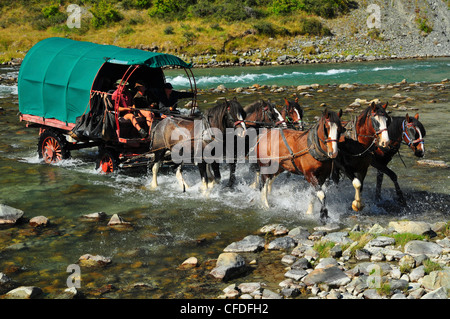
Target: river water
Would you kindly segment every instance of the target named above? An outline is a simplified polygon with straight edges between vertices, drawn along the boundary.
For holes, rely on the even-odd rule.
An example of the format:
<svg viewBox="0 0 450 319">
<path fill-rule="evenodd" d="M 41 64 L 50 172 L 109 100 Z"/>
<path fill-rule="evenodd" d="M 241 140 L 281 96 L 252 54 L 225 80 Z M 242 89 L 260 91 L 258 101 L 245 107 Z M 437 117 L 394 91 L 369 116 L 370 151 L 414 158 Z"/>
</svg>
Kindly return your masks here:
<svg viewBox="0 0 450 319">
<path fill-rule="evenodd" d="M 184 176 L 190 187 L 182 194 L 172 169 L 164 168 L 159 176 L 160 189 L 152 191 L 145 188 L 152 178 L 146 168 L 123 170 L 119 174 L 101 175 L 95 170 L 96 148 L 71 152 L 73 157 L 55 165 L 46 165 L 39 160 L 37 154 L 38 130 L 25 127 L 18 119 L 17 86 L 0 84 L 0 203 L 24 210 L 26 218 L 43 215 L 50 219 L 51 227 L 35 230 L 26 223 L 0 229 L 0 270 L 22 285 L 34 285 L 43 289 L 45 298 L 53 298 L 66 288 L 67 266 L 76 263 L 86 253 L 111 257 L 112 265 L 102 269 L 81 269 L 81 291 L 90 298 L 215 298 L 228 283 L 219 283 L 208 276 L 215 259 L 228 244 L 255 232 L 266 223 L 281 223 L 288 227 L 303 226 L 311 229 L 318 224 L 318 212 L 312 217 L 304 215 L 312 192 L 301 176 L 283 174 L 276 180 L 270 197 L 271 209 L 265 210 L 259 206 L 260 191 L 248 187 L 254 177 L 245 163 L 238 166 L 236 188 L 227 189 L 219 185 L 206 196 L 199 191 L 200 181 L 196 168 L 187 166 Z M 260 98 L 270 98 L 280 104 L 285 96 L 292 97 L 296 85 L 319 83 L 323 92 L 311 90 L 312 98 L 300 97 L 300 102 L 305 109 L 306 121 L 312 122 L 322 109 L 321 103 L 325 103 L 334 110 L 344 109 L 357 98 L 370 100 L 376 98 L 398 106 L 390 109 L 393 115 L 418 114 L 427 131 L 425 141 L 426 159 L 449 162 L 450 134 L 449 83 L 442 87 L 432 86 L 430 82 L 439 82 L 450 75 L 450 59 L 426 59 L 328 65 L 305 65 L 253 68 L 207 69 L 194 70 L 201 92 L 199 100 L 203 108 L 211 106 L 218 97 L 236 97 L 244 105 Z M 347 226 L 378 223 L 385 225 L 390 221 L 403 218 L 433 222 L 449 220 L 450 194 L 450 176 L 448 168 L 422 166 L 404 145 L 401 150 L 402 158 L 395 156 L 390 166 L 396 172 L 408 203 L 404 208 L 395 203 L 392 182 L 385 176 L 381 202 L 374 202 L 375 171 L 371 168 L 366 179 L 363 198 L 366 204 L 364 211 L 355 214 L 350 207 L 354 190 L 349 180 L 327 187 L 328 206 L 331 222 Z M 276 264 L 260 262 L 253 272 L 240 281 L 265 281 L 276 290 L 282 268 L 278 251 Z M 108 221 L 90 222 L 80 219 L 83 214 L 105 211 L 109 217 L 116 213 L 132 224 L 132 229 L 117 230 L 106 226 Z M 290 85 L 283 93 L 273 93 L 268 89 L 253 93 L 214 93 L 211 89 L 222 83 L 226 88 L 251 86 L 256 83 L 270 85 Z M 177 268 L 189 256 L 196 256 L 202 265 L 194 270 L 181 270 Z M 176 71 L 168 71 L 167 76 L 177 89 L 185 89 L 187 84 Z M 337 83 L 360 83 L 356 90 L 346 91 L 337 88 Z M 11 67 L 1 67 L 0 75 L 16 76 L 19 69 Z M 397 93 L 413 99 L 403 104 L 392 97 Z M 228 180 L 228 168 L 223 166 L 223 184 Z M 403 79 L 414 85 L 394 85 Z M 345 113 L 343 118 L 349 118 L 353 113 Z"/>
</svg>

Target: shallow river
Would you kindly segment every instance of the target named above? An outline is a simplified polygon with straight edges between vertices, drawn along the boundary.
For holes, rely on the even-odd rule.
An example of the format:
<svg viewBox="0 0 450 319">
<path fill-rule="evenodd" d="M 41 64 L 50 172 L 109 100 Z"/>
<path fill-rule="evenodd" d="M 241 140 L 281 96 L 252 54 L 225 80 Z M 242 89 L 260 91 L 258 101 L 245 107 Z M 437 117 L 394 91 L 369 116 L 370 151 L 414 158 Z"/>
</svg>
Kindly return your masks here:
<svg viewBox="0 0 450 319">
<path fill-rule="evenodd" d="M 0 229 L 0 270 L 23 285 L 35 285 L 43 289 L 45 298 L 52 298 L 66 288 L 67 266 L 77 262 L 79 257 L 87 253 L 111 257 L 113 262 L 105 269 L 81 269 L 81 290 L 90 298 L 212 298 L 218 296 L 227 284 L 215 281 L 207 275 L 214 263 L 207 261 L 216 258 L 228 244 L 255 232 L 266 223 L 281 223 L 288 227 L 303 226 L 310 228 L 319 225 L 317 207 L 314 217 L 305 216 L 311 192 L 307 183 L 299 176 L 283 174 L 276 180 L 270 198 L 271 208 L 267 210 L 260 208 L 260 191 L 248 187 L 254 177 L 245 163 L 238 166 L 236 187 L 231 190 L 218 185 L 207 197 L 199 191 L 200 181 L 196 167 L 188 167 L 184 174 L 190 188 L 182 194 L 172 169 L 164 168 L 159 176 L 160 189 L 153 191 L 144 188 L 151 181 L 151 173 L 144 169 L 125 170 L 113 175 L 100 175 L 95 169 L 96 148 L 72 152 L 72 158 L 55 165 L 46 165 L 37 158 L 38 130 L 26 128 L 18 119 L 17 87 L 0 84 L 0 203 L 24 210 L 26 219 L 43 214 L 51 220 L 51 227 L 34 231 L 27 223 Z M 449 82 L 444 89 L 431 86 L 429 82 L 438 82 L 450 74 L 450 59 L 410 61 L 410 66 L 427 63 L 426 71 L 418 79 L 413 71 L 406 71 L 399 76 L 397 68 L 404 67 L 405 61 L 364 64 L 321 65 L 314 71 L 312 66 L 286 68 L 281 72 L 334 73 L 339 75 L 321 79 L 319 74 L 304 81 L 291 79 L 289 85 L 320 83 L 323 92 L 310 91 L 313 97 L 300 97 L 300 103 L 305 109 L 306 121 L 312 122 L 323 108 L 319 105 L 324 102 L 334 110 L 344 109 L 357 98 L 389 101 L 391 106 L 398 103 L 392 96 L 398 93 L 415 99 L 391 109 L 393 115 L 418 114 L 428 133 L 425 139 L 426 159 L 450 162 L 450 133 Z M 448 168 L 420 166 L 410 150 L 403 146 L 399 156 L 394 157 L 390 167 L 396 172 L 408 203 L 404 208 L 395 203 L 392 182 L 385 176 L 381 202 L 374 202 L 375 170 L 371 168 L 365 182 L 363 196 L 366 206 L 362 213 L 354 213 L 350 207 L 354 192 L 349 179 L 327 187 L 327 193 L 330 222 L 346 225 L 379 223 L 385 226 L 389 221 L 403 218 L 433 222 L 449 220 L 450 202 L 450 176 Z M 244 105 L 260 98 L 270 98 L 280 104 L 285 96 L 291 97 L 296 89 L 288 88 L 284 93 L 227 93 L 221 94 L 203 90 L 199 98 L 203 108 L 209 107 L 219 96 L 236 97 Z M 211 72 L 226 82 L 230 75 L 222 76 L 219 72 L 234 72 L 235 80 L 224 84 L 228 87 L 250 86 L 256 83 L 284 85 L 275 75 L 264 80 L 255 75 L 251 79 L 239 82 L 243 71 L 252 74 L 252 70 L 241 69 L 199 70 L 201 83 Z M 106 212 L 109 217 L 116 213 L 132 224 L 132 229 L 116 230 L 107 226 L 108 219 L 101 222 L 88 222 L 81 219 L 82 215 L 101 211 Z M 269 285 L 280 282 L 276 269 L 283 269 L 278 257 L 278 265 L 263 264 L 242 281 L 266 281 Z M 355 76 L 354 72 L 339 72 L 340 67 L 349 70 L 355 67 L 396 73 L 371 81 L 353 77 L 341 78 L 343 74 Z M 195 272 L 176 269 L 189 256 L 196 256 L 202 265 Z M 346 92 L 325 83 L 371 83 Z M 385 84 L 399 82 L 404 78 L 410 83 L 420 81 L 417 85 L 382 88 L 374 83 Z M 175 73 L 168 78 L 179 88 L 184 88 Z M 213 88 L 222 82 L 214 80 L 203 84 L 203 88 Z M 15 74 L 16 68 L 0 68 L 0 74 Z M 223 166 L 223 185 L 228 181 L 228 168 Z M 272 68 L 258 68 L 258 72 L 269 74 Z M 136 288 L 135 283 L 147 283 L 146 288 Z M 344 113 L 344 119 L 349 119 L 352 113 Z M 399 110 L 403 106 L 409 110 Z"/>
</svg>

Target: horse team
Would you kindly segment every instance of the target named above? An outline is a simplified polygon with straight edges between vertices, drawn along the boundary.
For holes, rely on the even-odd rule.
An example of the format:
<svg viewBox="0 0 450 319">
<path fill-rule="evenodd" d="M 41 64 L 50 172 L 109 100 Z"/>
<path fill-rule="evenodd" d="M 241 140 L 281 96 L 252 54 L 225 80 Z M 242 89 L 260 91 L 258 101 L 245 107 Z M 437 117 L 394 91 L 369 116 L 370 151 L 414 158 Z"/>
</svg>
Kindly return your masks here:
<svg viewBox="0 0 450 319">
<path fill-rule="evenodd" d="M 391 117 L 386 112 L 387 105 L 372 103 L 351 121 L 341 121 L 342 109 L 337 113 L 326 108 L 318 120 L 306 129 L 303 119 L 303 111 L 298 102 L 285 100 L 281 111 L 270 101 L 259 100 L 243 108 L 235 98 L 231 100 L 223 99 L 214 107 L 195 117 L 167 117 L 156 125 L 152 131 L 151 151 L 155 154 L 155 162 L 152 169 L 153 175 L 152 188 L 158 187 L 157 176 L 158 170 L 169 153 L 177 167 L 176 175 L 184 191 L 188 187 L 182 176 L 182 164 L 195 161 L 199 169 L 203 190 L 209 187 L 208 169 L 211 168 L 214 174 L 213 183 L 219 182 L 221 177 L 219 167 L 225 157 L 230 169 L 230 177 L 227 186 L 232 186 L 236 179 L 235 173 L 239 155 L 255 166 L 255 185 L 260 187 L 263 206 L 269 207 L 268 198 L 275 178 L 284 171 L 301 175 L 309 182 L 315 193 L 308 207 L 307 214 L 312 214 L 316 197 L 320 203 L 320 221 L 325 222 L 328 216 L 326 205 L 326 195 L 323 189 L 324 184 L 328 179 L 338 183 L 342 174 L 350 179 L 355 190 L 355 194 L 352 208 L 356 211 L 363 209 L 364 205 L 361 198 L 364 180 L 368 170 L 371 165 L 377 169 L 377 180 L 376 197 L 380 198 L 383 174 L 388 175 L 394 183 L 398 199 L 404 205 L 405 200 L 398 184 L 396 174 L 386 166 L 398 151 L 402 143 L 408 145 L 418 157 L 424 156 L 424 138 L 426 133 L 422 123 L 418 120 L 419 116 Z"/>
</svg>

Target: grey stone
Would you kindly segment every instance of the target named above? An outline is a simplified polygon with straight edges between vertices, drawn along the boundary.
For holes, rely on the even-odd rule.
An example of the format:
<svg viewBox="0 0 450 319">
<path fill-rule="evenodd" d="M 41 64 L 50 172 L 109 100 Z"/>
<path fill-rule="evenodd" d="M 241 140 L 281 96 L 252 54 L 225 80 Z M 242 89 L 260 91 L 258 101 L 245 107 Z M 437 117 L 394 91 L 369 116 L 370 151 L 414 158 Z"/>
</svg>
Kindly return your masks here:
<svg viewBox="0 0 450 319">
<path fill-rule="evenodd" d="M 405 253 L 413 255 L 419 255 L 424 254 L 430 257 L 431 256 L 437 256 L 442 253 L 443 248 L 437 244 L 432 242 L 413 240 L 414 241 L 410 241 L 406 244 L 405 245 L 404 249 Z"/>
<path fill-rule="evenodd" d="M 390 299 L 407 299 L 405 295 L 402 293 L 396 293 L 390 297 L 392 298 Z"/>
<path fill-rule="evenodd" d="M 216 263 L 216 267 L 209 273 L 217 279 L 227 280 L 240 274 L 244 272 L 246 268 L 245 259 L 241 256 L 236 253 L 223 253 L 219 255 Z"/>
<path fill-rule="evenodd" d="M 305 270 L 301 269 L 292 269 L 290 270 L 284 274 L 285 277 L 290 278 L 297 281 L 301 280 L 304 277 L 309 273 Z"/>
<path fill-rule="evenodd" d="M 382 299 L 382 298 L 378 293 L 376 289 L 368 289 L 363 292 L 363 295 L 366 300 L 367 299 Z"/>
<path fill-rule="evenodd" d="M 307 240 L 309 235 L 310 235 L 309 231 L 307 229 L 300 226 L 295 228 L 289 231 L 288 236 L 292 238 L 297 242 L 301 240 Z"/>
<path fill-rule="evenodd" d="M 428 293 L 422 297 L 420 298 L 423 299 L 448 299 L 447 289 L 445 287 L 441 287 Z"/>
<path fill-rule="evenodd" d="M 310 268 L 310 264 L 308 260 L 305 258 L 299 258 L 298 260 L 294 262 L 291 266 L 291 269 L 306 269 Z"/>
<path fill-rule="evenodd" d="M 416 262 L 414 258 L 410 255 L 404 255 L 404 256 L 400 258 L 399 263 L 399 267 L 403 268 L 410 269 L 414 268 L 416 266 Z"/>
<path fill-rule="evenodd" d="M 224 252 L 255 252 L 260 250 L 264 248 L 264 244 L 265 242 L 263 238 L 259 236 L 255 235 L 249 235 L 240 241 L 231 243 L 231 244 L 227 246 L 224 250 Z"/>
<path fill-rule="evenodd" d="M 324 268 L 331 265 L 336 266 L 338 266 L 338 262 L 333 258 L 322 258 L 319 262 L 315 268 L 315 269 L 319 269 Z"/>
<path fill-rule="evenodd" d="M 85 255 L 80 256 L 79 261 L 78 261 L 80 265 L 86 267 L 90 267 L 105 266 L 111 263 L 111 258 L 98 255 L 85 254 Z"/>
<path fill-rule="evenodd" d="M 393 221 L 389 223 L 389 227 L 392 227 L 396 232 L 401 233 L 411 233 L 419 235 L 422 235 L 428 233 L 431 229 L 430 225 L 428 223 L 420 221 Z"/>
<path fill-rule="evenodd" d="M 282 296 L 279 294 L 272 291 L 268 289 L 265 289 L 263 290 L 262 299 L 282 299 Z"/>
<path fill-rule="evenodd" d="M 356 249 L 355 256 L 356 260 L 360 261 L 369 260 L 370 260 L 371 255 L 369 251 L 365 249 L 358 249 L 357 251 Z"/>
<path fill-rule="evenodd" d="M 353 242 L 350 238 L 346 237 L 348 236 L 348 233 L 346 232 L 335 232 L 325 235 L 323 238 L 324 241 L 328 241 L 343 245 L 353 243 Z"/>
<path fill-rule="evenodd" d="M 238 288 L 241 292 L 242 293 L 248 293 L 250 294 L 256 290 L 260 290 L 261 288 L 261 283 L 259 282 L 253 282 L 251 283 L 243 283 L 238 286 Z"/>
<path fill-rule="evenodd" d="M 42 293 L 42 291 L 39 287 L 31 286 L 21 286 L 17 288 L 12 290 L 7 293 L 6 292 L 6 297 L 12 299 L 30 299 L 34 298 L 38 296 Z"/>
<path fill-rule="evenodd" d="M 413 269 L 410 273 L 409 275 L 410 281 L 415 282 L 416 282 L 421 278 L 425 276 L 424 266 L 423 265 Z"/>
<path fill-rule="evenodd" d="M 293 264 L 296 260 L 297 258 L 295 256 L 291 255 L 284 255 L 281 260 L 281 262 L 289 265 Z"/>
<path fill-rule="evenodd" d="M 284 225 L 280 224 L 268 224 L 270 225 L 266 225 L 259 229 L 259 232 L 264 234 L 268 233 L 272 233 L 275 235 L 283 235 L 288 233 L 289 231 Z"/>
<path fill-rule="evenodd" d="M 408 283 L 410 283 L 406 280 L 400 279 L 391 279 L 389 282 L 391 290 L 395 291 L 396 290 L 404 290 L 408 288 Z"/>
<path fill-rule="evenodd" d="M 0 224 L 15 224 L 19 218 L 20 219 L 24 214 L 23 210 L 18 209 L 2 204 L 0 204 Z"/>
<path fill-rule="evenodd" d="M 317 269 L 313 270 L 312 272 L 305 276 L 303 282 L 307 285 L 312 285 L 322 283 L 324 283 L 330 286 L 340 286 L 348 284 L 351 280 L 342 270 L 335 266 L 332 265 L 325 268 Z"/>
<path fill-rule="evenodd" d="M 432 271 L 430 274 L 423 277 L 421 283 L 423 287 L 429 290 L 433 290 L 439 288 L 439 287 L 443 287 L 449 290 L 450 290 L 450 268 L 447 267 L 442 270 L 436 271 Z"/>
<path fill-rule="evenodd" d="M 281 294 L 284 296 L 288 298 L 293 297 L 298 297 L 296 296 L 300 295 L 300 290 L 297 288 L 284 288 L 281 290 Z"/>
<path fill-rule="evenodd" d="M 5 274 L 1 272 L 0 273 L 0 295 L 1 295 L 17 287 L 17 284 L 10 278 Z"/>
<path fill-rule="evenodd" d="M 296 244 L 293 238 L 289 237 L 279 237 L 281 238 L 277 238 L 272 241 L 271 241 L 267 247 L 270 250 L 280 250 L 292 248 L 296 246 Z"/>
<path fill-rule="evenodd" d="M 343 250 L 342 252 L 342 247 L 340 245 L 336 245 L 330 249 L 330 256 L 334 258 L 338 258 L 342 256 Z"/>
<path fill-rule="evenodd" d="M 378 237 L 372 240 L 367 244 L 368 246 L 377 247 L 384 247 L 390 245 L 394 245 L 395 243 L 395 239 L 390 237 L 382 236 L 378 236 Z"/>
</svg>

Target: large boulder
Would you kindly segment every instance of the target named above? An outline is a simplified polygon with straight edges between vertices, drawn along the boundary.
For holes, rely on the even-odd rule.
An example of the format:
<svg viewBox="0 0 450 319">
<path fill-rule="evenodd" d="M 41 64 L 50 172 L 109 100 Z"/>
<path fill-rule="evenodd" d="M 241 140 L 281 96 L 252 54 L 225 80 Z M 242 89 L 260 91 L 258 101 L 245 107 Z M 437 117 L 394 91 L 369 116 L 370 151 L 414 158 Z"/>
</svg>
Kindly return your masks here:
<svg viewBox="0 0 450 319">
<path fill-rule="evenodd" d="M 432 257 L 437 256 L 442 253 L 443 249 L 441 246 L 433 242 L 423 241 L 417 240 L 413 240 L 405 244 L 404 251 L 406 253 L 414 256 L 421 255 L 423 254 L 429 256 L 427 257 Z"/>
<path fill-rule="evenodd" d="M 18 209 L 2 204 L 0 204 L 0 224 L 10 224 L 12 225 L 16 223 L 18 219 L 20 219 L 24 214 L 23 210 Z"/>
<path fill-rule="evenodd" d="M 303 282 L 308 286 L 316 284 L 324 283 L 330 286 L 340 286 L 348 284 L 351 280 L 341 269 L 334 265 L 330 265 L 326 267 L 314 270 L 304 277 Z"/>
<path fill-rule="evenodd" d="M 246 266 L 245 259 L 237 253 L 223 253 L 219 255 L 216 264 L 216 266 L 210 273 L 214 278 L 224 280 L 224 281 L 237 276 L 246 271 Z"/>
<path fill-rule="evenodd" d="M 428 234 L 431 230 L 431 228 L 429 224 L 425 222 L 419 221 L 392 221 L 389 223 L 389 227 L 392 227 L 396 232 L 401 233 L 410 233 L 419 235 Z"/>
<path fill-rule="evenodd" d="M 255 252 L 264 248 L 264 242 L 265 244 L 264 238 L 261 237 L 256 235 L 250 235 L 237 242 L 234 242 L 227 246 L 224 250 L 224 252 L 235 252 L 233 253 L 242 252 Z"/>
</svg>

